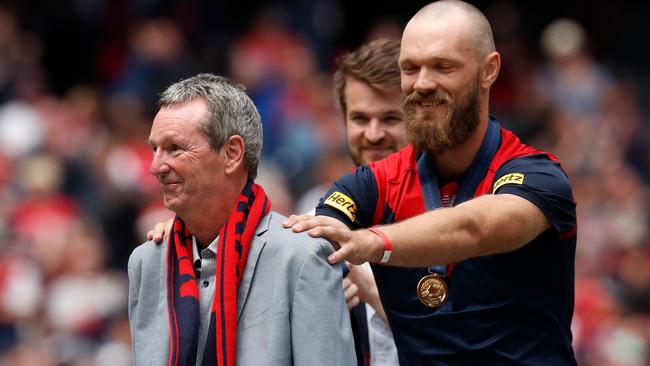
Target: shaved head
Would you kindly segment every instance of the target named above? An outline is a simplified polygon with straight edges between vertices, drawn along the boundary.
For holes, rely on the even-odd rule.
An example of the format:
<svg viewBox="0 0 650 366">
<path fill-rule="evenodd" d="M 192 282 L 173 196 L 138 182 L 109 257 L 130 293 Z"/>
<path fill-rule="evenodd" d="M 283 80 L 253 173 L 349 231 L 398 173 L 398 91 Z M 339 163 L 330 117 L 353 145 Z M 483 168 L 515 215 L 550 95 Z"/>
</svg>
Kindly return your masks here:
<svg viewBox="0 0 650 366">
<path fill-rule="evenodd" d="M 463 25 L 463 30 L 466 34 L 467 47 L 474 49 L 479 59 L 483 58 L 487 54 L 495 51 L 495 46 L 492 31 L 489 22 L 483 13 L 476 7 L 466 2 L 455 0 L 441 0 L 429 4 L 425 6 L 417 12 L 409 22 L 409 24 L 423 22 L 439 22 L 450 16 L 460 17 Z"/>
<path fill-rule="evenodd" d="M 500 55 L 496 52 L 490 26 L 484 14 L 472 5 L 459 0 L 441 0 L 425 6 L 411 19 L 404 29 L 401 44 L 399 61 L 402 91 L 405 96 L 403 105 L 408 139 L 418 150 L 426 150 L 436 154 L 452 150 L 471 140 L 488 126 L 489 91 L 497 76 L 500 66 Z"/>
</svg>

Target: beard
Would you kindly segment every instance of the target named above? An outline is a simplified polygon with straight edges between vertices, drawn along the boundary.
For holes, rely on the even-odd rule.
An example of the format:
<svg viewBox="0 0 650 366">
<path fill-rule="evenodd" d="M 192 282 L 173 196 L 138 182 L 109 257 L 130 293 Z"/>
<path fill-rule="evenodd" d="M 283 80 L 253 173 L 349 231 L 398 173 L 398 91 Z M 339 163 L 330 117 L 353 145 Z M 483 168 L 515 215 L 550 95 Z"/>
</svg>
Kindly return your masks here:
<svg viewBox="0 0 650 366">
<path fill-rule="evenodd" d="M 425 94 L 415 91 L 408 95 L 403 102 L 403 107 L 405 114 L 405 125 L 408 142 L 419 152 L 427 151 L 433 154 L 438 154 L 456 147 L 467 141 L 476 131 L 479 121 L 479 105 L 478 101 L 479 91 L 479 80 L 478 75 L 470 85 L 466 94 L 455 101 L 451 98 L 450 94 L 445 91 L 438 89 L 431 93 Z M 437 103 L 442 103 L 447 106 L 445 113 L 439 115 L 426 111 L 418 112 L 416 106 L 420 101 L 425 101 Z"/>
</svg>

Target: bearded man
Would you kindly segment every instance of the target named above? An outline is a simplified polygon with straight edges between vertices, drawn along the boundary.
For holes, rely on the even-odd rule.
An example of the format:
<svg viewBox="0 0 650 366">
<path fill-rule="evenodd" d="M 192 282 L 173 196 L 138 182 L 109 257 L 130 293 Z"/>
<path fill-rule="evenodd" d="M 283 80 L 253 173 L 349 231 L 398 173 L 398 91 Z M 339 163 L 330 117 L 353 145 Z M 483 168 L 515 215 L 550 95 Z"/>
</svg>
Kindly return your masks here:
<svg viewBox="0 0 650 366">
<path fill-rule="evenodd" d="M 370 163 L 336 182 L 317 207 L 316 217 L 293 216 L 284 222 L 285 226 L 329 239 L 340 248 L 327 259 L 332 263 L 344 260 L 354 263 L 372 262 L 380 297 L 395 339 L 401 365 L 576 365 L 570 327 L 574 302 L 574 260 L 576 240 L 576 218 L 571 186 L 557 159 L 551 154 L 526 146 L 489 115 L 489 91 L 496 79 L 501 65 L 488 21 L 476 7 L 462 1 L 442 0 L 425 6 L 412 18 L 404 29 L 399 60 L 407 134 L 410 145 L 382 161 Z"/>
</svg>

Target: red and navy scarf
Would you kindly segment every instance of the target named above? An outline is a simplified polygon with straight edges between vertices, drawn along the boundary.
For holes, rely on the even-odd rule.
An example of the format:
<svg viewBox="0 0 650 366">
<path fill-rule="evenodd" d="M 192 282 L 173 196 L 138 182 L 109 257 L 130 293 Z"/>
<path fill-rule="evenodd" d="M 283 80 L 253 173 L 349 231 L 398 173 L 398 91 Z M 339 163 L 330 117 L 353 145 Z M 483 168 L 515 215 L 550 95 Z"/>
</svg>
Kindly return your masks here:
<svg viewBox="0 0 650 366">
<path fill-rule="evenodd" d="M 271 205 L 262 187 L 249 180 L 236 202 L 226 224 L 220 229 L 216 259 L 216 267 L 215 290 L 208 336 L 205 347 L 202 365 L 235 366 L 237 304 L 237 291 L 243 275 L 251 242 L 259 222 L 269 211 Z M 192 260 L 192 235 L 182 220 L 176 215 L 169 240 L 166 265 L 167 300 L 170 328 L 170 351 L 168 361 L 168 366 L 194 366 L 196 361 L 200 313 L 199 308 L 199 292 Z"/>
</svg>

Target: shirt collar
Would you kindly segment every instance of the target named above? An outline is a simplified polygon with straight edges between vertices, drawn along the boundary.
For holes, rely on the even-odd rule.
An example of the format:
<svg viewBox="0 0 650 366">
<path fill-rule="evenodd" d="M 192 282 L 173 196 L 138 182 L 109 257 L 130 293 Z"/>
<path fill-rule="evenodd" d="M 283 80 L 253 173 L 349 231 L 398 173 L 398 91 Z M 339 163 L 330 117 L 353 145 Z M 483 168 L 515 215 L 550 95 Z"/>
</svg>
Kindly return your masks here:
<svg viewBox="0 0 650 366">
<path fill-rule="evenodd" d="M 193 255 L 193 262 L 194 262 L 201 259 L 201 257 L 196 238 L 192 235 Z M 206 248 L 211 250 L 215 255 L 217 251 L 218 238 L 218 235 L 211 243 L 211 244 Z"/>
</svg>

